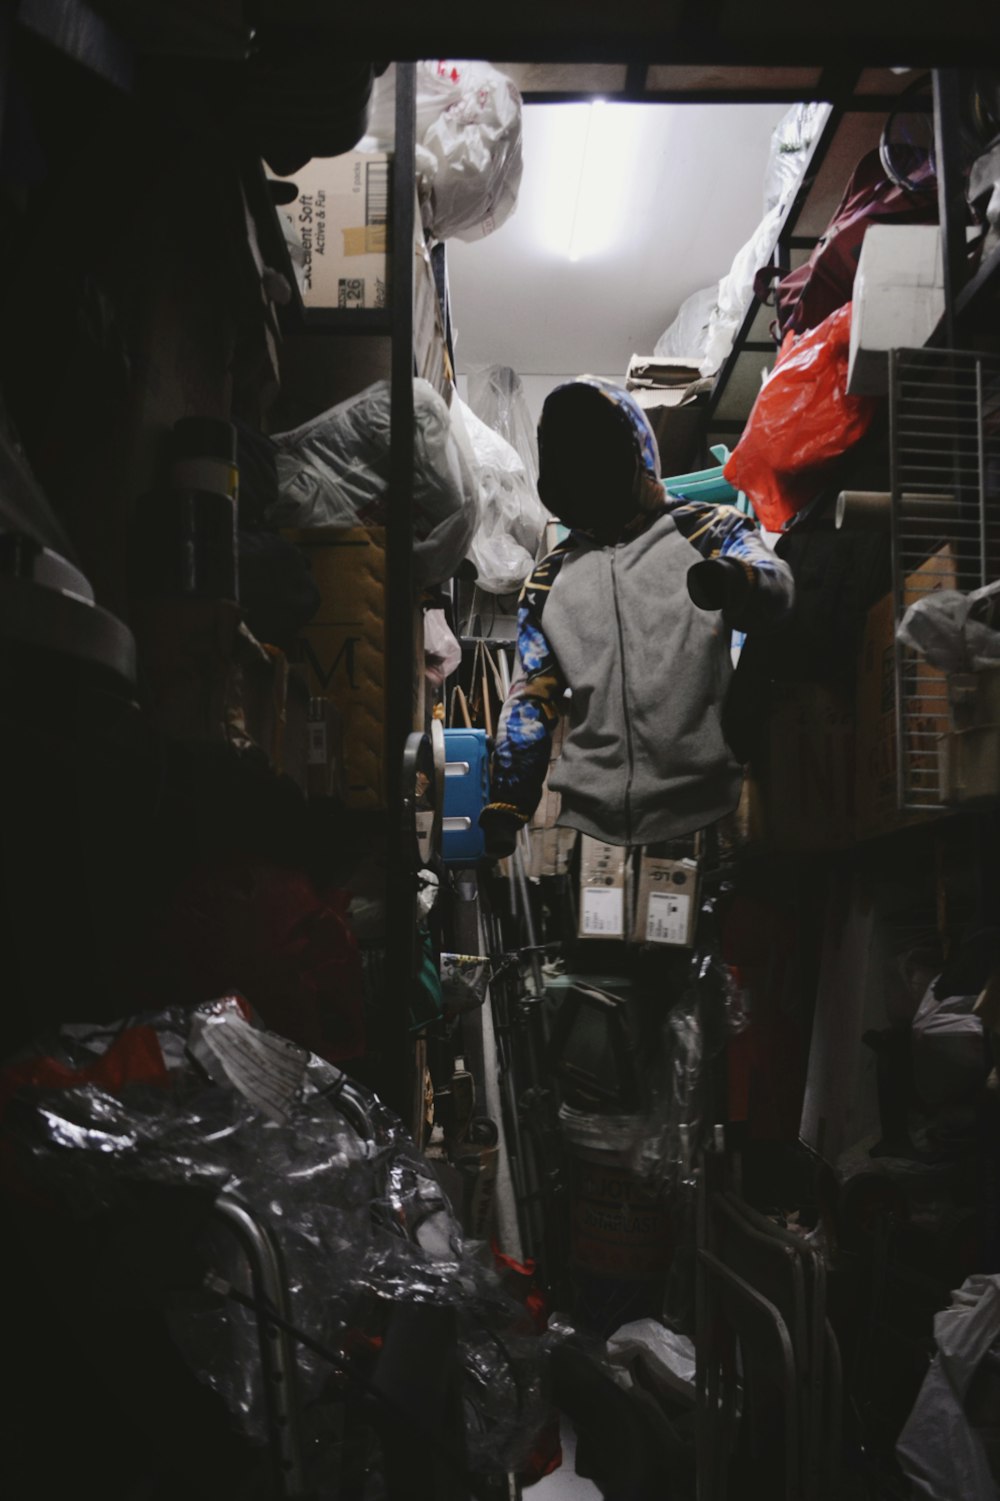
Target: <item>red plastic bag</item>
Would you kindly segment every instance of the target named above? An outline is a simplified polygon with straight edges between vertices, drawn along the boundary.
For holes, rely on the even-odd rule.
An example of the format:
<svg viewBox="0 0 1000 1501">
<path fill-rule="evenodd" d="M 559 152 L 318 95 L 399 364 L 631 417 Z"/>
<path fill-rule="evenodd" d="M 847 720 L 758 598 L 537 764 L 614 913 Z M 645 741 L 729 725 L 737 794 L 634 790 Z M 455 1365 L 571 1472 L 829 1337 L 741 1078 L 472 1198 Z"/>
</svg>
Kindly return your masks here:
<svg viewBox="0 0 1000 1501">
<path fill-rule="evenodd" d="M 821 490 L 829 467 L 867 433 L 877 409 L 877 398 L 848 396 L 846 389 L 850 332 L 851 304 L 846 304 L 804 335 L 787 334 L 772 373 L 757 398 L 742 436 L 724 468 L 725 479 L 747 494 L 764 528 L 777 531 Z"/>
</svg>

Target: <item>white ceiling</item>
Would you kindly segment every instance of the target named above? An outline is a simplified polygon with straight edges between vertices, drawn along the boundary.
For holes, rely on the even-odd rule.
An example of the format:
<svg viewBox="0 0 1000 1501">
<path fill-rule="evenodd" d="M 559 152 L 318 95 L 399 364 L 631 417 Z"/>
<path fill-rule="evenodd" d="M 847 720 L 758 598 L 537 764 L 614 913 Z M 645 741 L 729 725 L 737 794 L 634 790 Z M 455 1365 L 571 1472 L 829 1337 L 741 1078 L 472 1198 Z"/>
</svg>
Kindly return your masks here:
<svg viewBox="0 0 1000 1501">
<path fill-rule="evenodd" d="M 459 373 L 493 363 L 507 364 L 523 375 L 591 372 L 623 375 L 632 352 L 649 353 L 687 295 L 721 277 L 763 216 L 763 184 L 771 132 L 788 105 L 623 105 L 606 103 L 588 116 L 589 104 L 525 105 L 523 121 L 523 175 L 517 209 L 508 221 L 487 238 L 471 243 L 448 241 L 448 264 Z M 567 251 L 574 218 L 579 259 L 570 261 Z"/>
</svg>

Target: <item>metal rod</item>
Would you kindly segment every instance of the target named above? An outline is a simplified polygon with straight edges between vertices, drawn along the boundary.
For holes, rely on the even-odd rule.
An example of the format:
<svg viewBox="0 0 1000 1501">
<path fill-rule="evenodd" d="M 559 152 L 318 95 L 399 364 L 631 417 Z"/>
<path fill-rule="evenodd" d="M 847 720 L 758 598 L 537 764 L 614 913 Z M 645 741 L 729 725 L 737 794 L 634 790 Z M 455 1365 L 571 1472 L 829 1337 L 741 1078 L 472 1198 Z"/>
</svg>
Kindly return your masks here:
<svg viewBox="0 0 1000 1501">
<path fill-rule="evenodd" d="M 983 369 L 981 361 L 977 361 L 975 366 L 976 376 L 976 392 L 977 406 L 980 419 L 979 424 L 978 466 L 979 470 L 980 553 L 980 585 L 985 586 L 989 581 L 987 573 L 987 549 L 988 545 L 986 499 L 986 459 L 983 414 L 984 403 L 983 396 Z"/>
<path fill-rule="evenodd" d="M 412 861 L 406 833 L 406 802 L 402 779 L 404 749 L 413 725 L 414 680 L 413 487 L 413 286 L 415 206 L 415 68 L 413 63 L 396 64 L 395 139 L 393 166 L 390 289 L 392 320 L 389 505 L 386 532 L 387 562 L 385 790 L 388 813 L 388 868 L 386 896 L 388 941 L 384 1047 L 386 1076 L 383 1086 L 388 1102 L 408 1121 L 411 1111 L 412 1048 L 409 1031 L 409 1010 L 416 973 L 416 942 Z"/>
</svg>

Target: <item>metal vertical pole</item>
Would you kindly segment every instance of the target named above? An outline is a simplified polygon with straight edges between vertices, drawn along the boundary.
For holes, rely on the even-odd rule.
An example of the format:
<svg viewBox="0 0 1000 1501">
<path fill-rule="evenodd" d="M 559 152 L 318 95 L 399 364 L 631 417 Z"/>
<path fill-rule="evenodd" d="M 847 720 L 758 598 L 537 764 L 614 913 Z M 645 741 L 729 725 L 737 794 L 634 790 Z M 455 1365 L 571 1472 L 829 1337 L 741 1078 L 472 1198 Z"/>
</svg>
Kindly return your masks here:
<svg viewBox="0 0 1000 1501">
<path fill-rule="evenodd" d="M 396 63 L 396 109 L 391 208 L 391 254 L 390 291 L 392 323 L 389 508 L 386 535 L 387 560 L 385 789 L 388 814 L 386 917 L 387 965 L 384 1016 L 385 1093 L 389 1102 L 408 1121 L 411 1104 L 412 1046 L 409 1031 L 410 1002 L 416 978 L 417 940 L 414 923 L 414 878 L 412 854 L 406 838 L 406 803 L 402 779 L 403 752 L 413 724 L 414 682 L 413 481 L 413 298 L 415 174 L 415 64 Z"/>
<path fill-rule="evenodd" d="M 944 275 L 945 308 L 944 319 L 946 347 L 955 348 L 954 302 L 967 277 L 966 210 L 959 145 L 960 77 L 957 69 L 935 69 L 933 75 L 934 132 L 940 227 Z"/>
</svg>

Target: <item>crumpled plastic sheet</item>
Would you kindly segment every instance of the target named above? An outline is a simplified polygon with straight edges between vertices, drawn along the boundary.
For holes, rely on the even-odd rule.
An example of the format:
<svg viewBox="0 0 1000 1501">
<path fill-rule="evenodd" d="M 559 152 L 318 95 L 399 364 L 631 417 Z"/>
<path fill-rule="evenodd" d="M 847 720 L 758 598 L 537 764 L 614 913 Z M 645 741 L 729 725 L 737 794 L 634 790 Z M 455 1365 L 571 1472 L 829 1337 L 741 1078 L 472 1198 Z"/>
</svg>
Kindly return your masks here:
<svg viewBox="0 0 1000 1501">
<path fill-rule="evenodd" d="M 438 241 L 454 237 L 469 241 L 480 239 L 502 225 L 516 207 L 522 171 L 522 97 L 511 79 L 484 61 L 425 60 L 416 62 L 416 168 L 422 220 L 426 232 Z M 392 150 L 395 137 L 395 70 L 391 68 L 374 82 L 368 139 L 382 149 Z"/>
<path fill-rule="evenodd" d="M 773 131 L 764 183 L 764 208 L 766 213 L 777 205 L 786 205 L 799 187 L 814 144 L 833 109 L 829 103 L 801 102 L 791 106 L 778 122 Z"/>
<path fill-rule="evenodd" d="M 382 380 L 296 428 L 273 436 L 280 500 L 268 510 L 267 521 L 278 527 L 360 526 L 386 524 L 390 470 L 391 382 Z M 414 568 L 417 587 L 439 583 L 452 575 L 465 555 L 479 521 L 479 487 L 476 462 L 464 430 L 453 420 L 447 404 L 427 380 L 414 378 Z"/>
<path fill-rule="evenodd" d="M 456 396 L 451 407 L 456 422 L 463 423 L 475 458 L 479 488 L 479 522 L 466 555 L 476 568 L 478 586 L 491 594 L 505 594 L 519 588 L 531 572 L 541 543 L 548 515 L 537 496 L 535 485 L 516 449 Z"/>
<path fill-rule="evenodd" d="M 991 605 L 1000 589 L 999 583 L 968 594 L 953 590 L 937 590 L 914 602 L 905 613 L 899 627 L 899 639 L 935 667 L 951 673 L 964 673 L 1000 667 L 1000 632 L 986 621 L 976 618 L 976 610 Z"/>
<path fill-rule="evenodd" d="M 720 282 L 695 291 L 683 301 L 674 319 L 657 341 L 654 350 L 654 356 L 660 358 L 686 358 L 699 365 L 706 356 L 710 329 L 714 318 L 717 314 Z"/>
<path fill-rule="evenodd" d="M 516 1470 L 549 1416 L 544 1367 L 547 1336 L 536 1336 L 521 1306 L 500 1288 L 497 1277 L 467 1246 L 444 1193 L 397 1118 L 373 1095 L 334 1067 L 248 1020 L 246 1004 L 233 996 L 189 1012 L 177 1009 L 134 1018 L 119 1028 L 69 1026 L 5 1070 L 4 1086 L 16 1092 L 7 1117 L 7 1134 L 21 1178 L 70 1216 L 90 1217 L 125 1201 L 132 1185 L 154 1183 L 224 1190 L 249 1208 L 279 1239 L 287 1273 L 291 1323 L 335 1352 L 395 1302 L 428 1302 L 457 1308 L 468 1420 L 466 1455 L 473 1470 Z M 250 1312 L 186 1288 L 168 1313 L 171 1334 L 197 1376 L 217 1391 L 247 1437 L 262 1444 L 268 1438 L 255 1321 Z M 59 1088 L 54 1081 L 90 1076 L 113 1045 L 127 1055 L 132 1044 L 157 1064 L 137 1074 L 127 1066 L 112 1089 L 94 1081 Z M 227 1232 L 213 1221 L 205 1247 L 206 1264 L 249 1293 L 249 1273 Z M 297 1347 L 297 1378 L 303 1404 L 317 1401 L 333 1368 L 319 1354 Z"/>
<path fill-rule="evenodd" d="M 937 1351 L 912 1411 L 897 1442 L 896 1455 L 902 1469 L 920 1496 L 936 1501 L 995 1501 L 999 1493 L 982 1440 L 967 1418 L 963 1403 L 979 1364 L 990 1349 L 1000 1341 L 1000 1275 L 972 1275 L 952 1297 L 951 1307 L 935 1315 L 934 1330 Z"/>
<path fill-rule="evenodd" d="M 533 486 L 537 489 L 539 467 L 536 426 L 532 419 L 520 376 L 509 366 L 493 365 L 470 372 L 468 378 L 468 404 L 479 418 L 508 442 L 518 454 Z"/>
<path fill-rule="evenodd" d="M 724 1045 L 733 1008 L 733 979 L 721 956 L 716 931 L 716 901 L 710 897 L 702 902 L 698 947 L 693 955 L 684 992 L 666 1013 L 663 1023 L 663 1063 L 650 1079 L 651 1104 L 647 1129 L 636 1145 L 633 1168 L 644 1181 L 677 1196 L 691 1183 L 699 1149 L 706 1141 L 714 1123 L 709 1118 L 709 1063 Z"/>
<path fill-rule="evenodd" d="M 658 1320 L 647 1318 L 624 1324 L 607 1338 L 608 1355 L 612 1362 L 626 1366 L 638 1362 L 654 1387 L 659 1388 L 666 1397 L 680 1397 L 695 1403 L 696 1356 L 693 1342 L 688 1336 L 668 1328 Z"/>
</svg>

